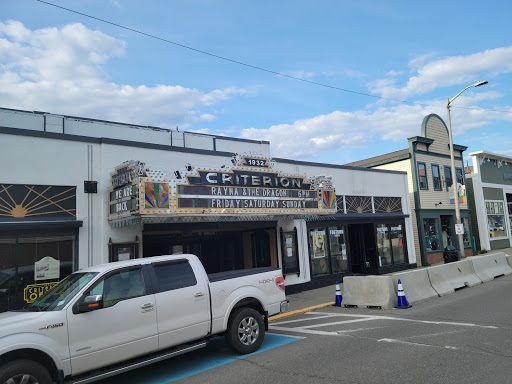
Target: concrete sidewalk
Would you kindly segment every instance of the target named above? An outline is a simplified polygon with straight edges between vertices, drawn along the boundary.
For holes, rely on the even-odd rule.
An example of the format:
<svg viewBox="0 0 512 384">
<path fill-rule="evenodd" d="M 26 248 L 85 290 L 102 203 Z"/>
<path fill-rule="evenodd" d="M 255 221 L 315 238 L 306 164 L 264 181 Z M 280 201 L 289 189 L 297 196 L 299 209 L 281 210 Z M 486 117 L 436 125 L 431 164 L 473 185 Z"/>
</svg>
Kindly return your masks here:
<svg viewBox="0 0 512 384">
<path fill-rule="evenodd" d="M 287 297 L 290 301 L 290 308 L 289 312 L 275 316 L 269 319 L 269 322 L 275 321 L 290 317 L 317 309 L 323 308 L 334 304 L 336 295 L 336 288 L 334 284 L 333 285 L 311 290 L 301 292 L 294 294 L 287 295 Z M 508 248 L 504 249 L 490 251 L 484 254 L 472 256 L 473 257 L 484 256 L 499 252 L 504 252 L 505 255 L 512 256 L 512 248 Z M 343 284 L 340 282 L 340 289 L 343 296 Z"/>
</svg>

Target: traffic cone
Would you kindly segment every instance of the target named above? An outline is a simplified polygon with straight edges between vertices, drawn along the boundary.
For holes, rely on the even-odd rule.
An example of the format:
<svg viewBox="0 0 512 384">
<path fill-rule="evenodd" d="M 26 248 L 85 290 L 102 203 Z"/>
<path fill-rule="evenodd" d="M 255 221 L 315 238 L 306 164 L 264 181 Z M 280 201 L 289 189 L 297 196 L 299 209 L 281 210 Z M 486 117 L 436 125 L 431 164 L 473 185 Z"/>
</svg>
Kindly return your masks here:
<svg viewBox="0 0 512 384">
<path fill-rule="evenodd" d="M 334 306 L 341 306 L 342 298 L 340 287 L 338 281 L 336 281 L 336 293 L 335 302 Z"/>
<path fill-rule="evenodd" d="M 400 278 L 398 281 L 398 304 L 396 308 L 406 309 L 411 307 L 408 302 L 405 295 L 402 284 Z"/>
</svg>

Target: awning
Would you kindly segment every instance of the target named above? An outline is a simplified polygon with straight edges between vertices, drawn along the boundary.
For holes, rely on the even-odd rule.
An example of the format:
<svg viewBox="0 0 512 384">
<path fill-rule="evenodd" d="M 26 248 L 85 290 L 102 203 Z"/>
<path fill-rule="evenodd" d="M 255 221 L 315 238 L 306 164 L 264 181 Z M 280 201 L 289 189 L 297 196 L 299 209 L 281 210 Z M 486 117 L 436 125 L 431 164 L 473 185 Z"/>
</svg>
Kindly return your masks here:
<svg viewBox="0 0 512 384">
<path fill-rule="evenodd" d="M 52 229 L 60 229 L 77 228 L 82 227 L 83 223 L 82 221 L 72 220 L 49 220 L 47 221 L 10 221 L 0 222 L 0 232 L 6 231 L 29 230 Z"/>
</svg>

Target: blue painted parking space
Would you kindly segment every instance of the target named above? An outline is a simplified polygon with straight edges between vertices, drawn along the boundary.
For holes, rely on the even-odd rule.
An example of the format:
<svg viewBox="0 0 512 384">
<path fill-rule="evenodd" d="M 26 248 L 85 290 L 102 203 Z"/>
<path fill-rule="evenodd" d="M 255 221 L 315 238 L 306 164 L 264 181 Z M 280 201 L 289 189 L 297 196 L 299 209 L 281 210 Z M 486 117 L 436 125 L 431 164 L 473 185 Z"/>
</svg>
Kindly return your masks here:
<svg viewBox="0 0 512 384">
<path fill-rule="evenodd" d="M 102 384 L 138 384 L 142 383 L 149 384 L 166 384 L 214 368 L 224 365 L 242 358 L 263 352 L 292 342 L 301 339 L 296 337 L 266 334 L 263 344 L 257 352 L 247 355 L 239 355 L 231 351 L 227 345 L 223 337 L 217 337 L 212 339 L 207 347 L 202 349 L 141 368 L 96 382 Z"/>
</svg>

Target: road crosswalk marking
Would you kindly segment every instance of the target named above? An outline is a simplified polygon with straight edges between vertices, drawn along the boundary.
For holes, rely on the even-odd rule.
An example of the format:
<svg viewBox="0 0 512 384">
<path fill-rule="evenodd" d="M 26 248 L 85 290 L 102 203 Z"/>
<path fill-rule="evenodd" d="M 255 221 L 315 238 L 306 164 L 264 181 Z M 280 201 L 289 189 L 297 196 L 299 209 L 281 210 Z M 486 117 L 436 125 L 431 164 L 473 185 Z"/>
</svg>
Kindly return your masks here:
<svg viewBox="0 0 512 384">
<path fill-rule="evenodd" d="M 432 321 L 407 318 L 390 316 L 365 315 L 357 314 L 342 314 L 323 312 L 307 312 L 305 317 L 299 319 L 279 321 L 271 325 L 271 330 L 294 332 L 306 334 L 337 336 L 346 336 L 347 331 L 343 330 L 331 331 L 323 331 L 315 328 L 330 327 L 338 325 L 342 326 L 348 324 L 383 320 L 390 321 L 398 321 L 424 324 L 445 325 L 459 327 L 474 327 L 486 329 L 496 329 L 499 327 L 467 323 L 447 321 Z M 316 320 L 328 320 L 328 322 L 323 322 L 295 327 L 291 324 L 298 323 L 306 323 Z M 363 331 L 371 328 L 361 328 L 357 331 Z M 341 320 L 338 321 L 331 321 L 337 318 Z M 383 339 L 384 342 L 389 339 Z"/>
</svg>

